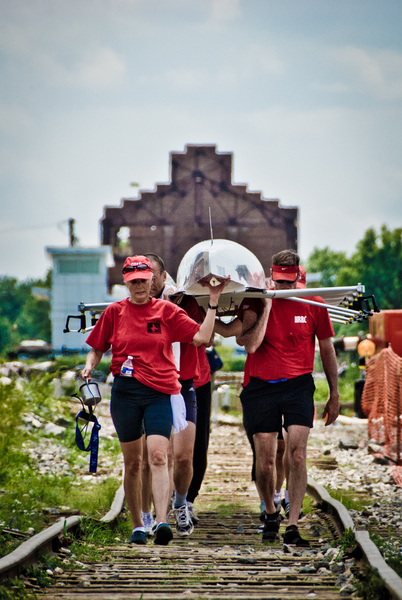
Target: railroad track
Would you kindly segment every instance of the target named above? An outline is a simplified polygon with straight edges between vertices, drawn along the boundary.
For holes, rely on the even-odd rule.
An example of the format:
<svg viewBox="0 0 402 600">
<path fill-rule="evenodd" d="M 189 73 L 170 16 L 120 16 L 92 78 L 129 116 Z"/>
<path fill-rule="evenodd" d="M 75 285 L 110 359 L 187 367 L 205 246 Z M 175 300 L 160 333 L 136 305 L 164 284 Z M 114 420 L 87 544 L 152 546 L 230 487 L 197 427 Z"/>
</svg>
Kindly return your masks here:
<svg viewBox="0 0 402 600">
<path fill-rule="evenodd" d="M 318 600 L 333 600 L 342 597 L 340 572 L 352 564 L 352 559 L 336 566 L 324 554 L 345 529 L 353 527 L 353 521 L 342 504 L 330 498 L 324 489 L 309 479 L 308 491 L 317 501 L 316 508 L 300 521 L 301 535 L 310 540 L 311 548 L 298 548 L 284 545 L 282 541 L 272 544 L 264 544 L 258 531 L 259 501 L 254 484 L 250 481 L 251 451 L 241 427 L 213 425 L 211 434 L 209 464 L 200 497 L 195 501 L 200 523 L 189 538 L 175 538 L 168 547 L 156 546 L 151 541 L 145 546 L 130 546 L 121 542 L 102 549 L 102 560 L 88 559 L 85 564 L 69 565 L 54 577 L 52 587 L 41 589 L 32 582 L 32 588 L 39 598 L 59 600 L 134 600 L 182 600 L 188 598 L 221 600 L 314 598 Z M 40 547 L 56 549 L 68 530 L 77 526 L 80 517 L 71 517 L 21 545 L 14 553 L 0 560 L 0 576 L 15 575 L 23 564 L 33 561 Z M 363 532 L 356 532 L 356 538 L 366 559 L 380 570 L 392 598 L 402 599 L 401 579 L 382 561 L 377 549 Z M 123 501 L 121 488 L 109 513 L 102 519 L 108 522 L 120 513 Z M 285 530 L 285 520 L 280 531 Z"/>
</svg>

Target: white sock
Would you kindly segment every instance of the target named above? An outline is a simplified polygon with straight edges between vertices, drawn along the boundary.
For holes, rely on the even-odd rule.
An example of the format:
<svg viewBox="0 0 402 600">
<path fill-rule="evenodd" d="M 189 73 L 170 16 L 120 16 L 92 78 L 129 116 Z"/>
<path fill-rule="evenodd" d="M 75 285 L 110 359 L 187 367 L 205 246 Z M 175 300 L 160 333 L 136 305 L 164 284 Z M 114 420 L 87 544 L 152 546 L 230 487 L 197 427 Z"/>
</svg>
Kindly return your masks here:
<svg viewBox="0 0 402 600">
<path fill-rule="evenodd" d="M 277 505 L 280 502 L 281 498 L 281 491 L 277 492 L 275 489 L 274 501 Z"/>
<path fill-rule="evenodd" d="M 287 503 L 289 502 L 289 498 L 288 491 L 286 488 L 285 493 L 285 502 Z"/>
<path fill-rule="evenodd" d="M 136 531 L 141 531 L 145 533 L 145 528 L 142 526 L 138 527 L 137 527 L 133 529 L 133 534 Z"/>
</svg>

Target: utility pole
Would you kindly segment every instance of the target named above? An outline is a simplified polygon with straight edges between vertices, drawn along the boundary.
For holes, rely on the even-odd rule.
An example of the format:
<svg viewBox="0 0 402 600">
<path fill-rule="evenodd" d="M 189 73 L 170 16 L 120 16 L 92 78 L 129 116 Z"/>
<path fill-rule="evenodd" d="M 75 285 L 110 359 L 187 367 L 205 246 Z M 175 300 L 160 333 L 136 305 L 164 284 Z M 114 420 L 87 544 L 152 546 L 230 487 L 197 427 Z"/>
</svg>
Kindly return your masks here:
<svg viewBox="0 0 402 600">
<path fill-rule="evenodd" d="M 75 219 L 71 218 L 68 220 L 69 226 L 69 236 L 70 246 L 76 246 L 78 241 L 78 239 L 75 235 L 74 229 L 75 223 Z"/>
</svg>

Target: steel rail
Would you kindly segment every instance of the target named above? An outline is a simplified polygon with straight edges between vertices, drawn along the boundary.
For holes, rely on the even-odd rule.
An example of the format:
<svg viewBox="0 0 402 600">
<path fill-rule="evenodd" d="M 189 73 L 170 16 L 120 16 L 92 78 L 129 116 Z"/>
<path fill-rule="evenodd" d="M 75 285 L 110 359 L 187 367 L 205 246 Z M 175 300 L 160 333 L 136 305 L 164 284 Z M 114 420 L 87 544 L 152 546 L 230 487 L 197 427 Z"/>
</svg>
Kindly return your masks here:
<svg viewBox="0 0 402 600">
<path fill-rule="evenodd" d="M 356 530 L 352 519 L 349 512 L 343 504 L 331 497 L 324 487 L 318 484 L 310 477 L 308 477 L 307 491 L 314 499 L 322 504 L 322 509 L 332 516 L 342 534 L 346 529 L 352 529 L 356 542 L 362 551 L 367 563 L 372 567 L 378 570 L 379 577 L 384 581 L 385 585 L 393 600 L 402 600 L 402 578 L 390 567 L 387 564 L 377 547 L 371 540 L 367 531 L 363 530 Z"/>
<path fill-rule="evenodd" d="M 355 530 L 354 524 L 349 512 L 343 504 L 331 497 L 329 493 L 309 476 L 307 486 L 307 493 L 320 503 L 322 510 L 331 516 L 340 534 L 344 533 L 347 529 L 351 529 L 367 563 L 372 567 L 376 568 L 393 600 L 402 600 L 402 579 L 388 566 L 375 544 L 370 540 L 369 535 L 366 531 Z M 75 516 L 61 519 L 56 523 L 21 544 L 17 549 L 0 559 L 0 579 L 17 576 L 21 566 L 34 563 L 40 551 L 47 548 L 57 551 L 59 544 L 59 537 L 67 531 L 75 530 L 83 516 Z M 121 513 L 124 503 L 124 490 L 122 484 L 115 494 L 110 510 L 100 521 L 110 523 Z"/>
<path fill-rule="evenodd" d="M 39 552 L 45 549 L 57 551 L 59 537 L 67 531 L 75 530 L 83 516 L 74 516 L 66 518 L 62 518 L 52 525 L 24 542 L 13 551 L 0 559 L 0 579 L 6 577 L 13 577 L 17 575 L 19 570 L 23 565 L 30 564 L 34 562 Z M 124 502 L 124 494 L 123 485 L 121 485 L 115 495 L 110 510 L 100 520 L 107 523 L 111 522 L 121 513 Z"/>
</svg>

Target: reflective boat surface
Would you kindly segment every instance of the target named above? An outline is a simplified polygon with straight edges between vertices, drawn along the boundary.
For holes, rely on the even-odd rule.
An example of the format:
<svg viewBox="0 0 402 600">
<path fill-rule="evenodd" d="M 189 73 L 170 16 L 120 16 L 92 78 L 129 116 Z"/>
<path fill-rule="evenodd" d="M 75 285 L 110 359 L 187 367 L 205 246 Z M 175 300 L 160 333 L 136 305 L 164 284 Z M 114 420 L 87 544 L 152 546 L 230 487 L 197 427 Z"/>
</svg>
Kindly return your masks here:
<svg viewBox="0 0 402 600">
<path fill-rule="evenodd" d="M 205 295 L 206 289 L 203 284 L 207 281 L 218 284 L 224 278 L 230 277 L 230 282 L 225 289 L 225 294 L 243 292 L 249 289 L 266 289 L 266 283 L 264 271 L 261 264 L 254 254 L 246 248 L 239 244 L 230 240 L 218 239 L 213 241 L 209 240 L 201 242 L 192 247 L 184 256 L 178 268 L 176 285 L 177 291 L 196 296 Z"/>
<path fill-rule="evenodd" d="M 208 281 L 213 285 L 218 285 L 222 279 L 230 276 L 230 281 L 219 298 L 217 316 L 235 315 L 244 297 L 265 298 L 285 298 L 300 302 L 317 304 L 311 296 L 320 296 L 325 299 L 325 304 L 318 304 L 323 308 L 328 308 L 331 318 L 336 322 L 348 323 L 365 318 L 370 313 L 355 304 L 365 291 L 362 285 L 333 288 L 312 288 L 280 290 L 269 289 L 262 265 L 253 253 L 238 243 L 223 239 L 204 241 L 196 244 L 185 254 L 178 268 L 176 290 L 170 297 L 175 302 L 180 303 L 180 297 L 184 294 L 196 296 L 198 304 L 206 309 L 208 305 L 209 295 L 208 289 L 205 285 Z"/>
</svg>

